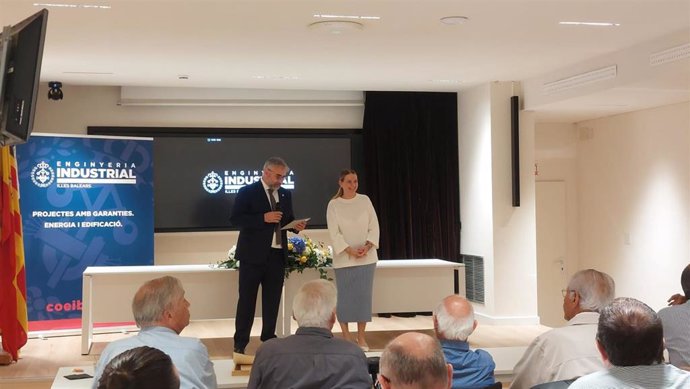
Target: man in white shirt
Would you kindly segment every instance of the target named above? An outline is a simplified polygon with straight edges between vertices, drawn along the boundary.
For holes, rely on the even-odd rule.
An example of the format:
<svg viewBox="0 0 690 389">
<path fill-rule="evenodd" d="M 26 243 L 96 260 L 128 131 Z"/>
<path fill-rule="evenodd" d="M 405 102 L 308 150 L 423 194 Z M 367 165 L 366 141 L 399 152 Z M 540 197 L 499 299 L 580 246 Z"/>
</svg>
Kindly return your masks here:
<svg viewBox="0 0 690 389">
<path fill-rule="evenodd" d="M 580 378 L 571 384 L 570 389 L 626 389 L 630 388 L 661 389 L 690 388 L 690 373 L 684 371 L 663 362 L 663 328 L 660 318 L 649 306 L 632 298 L 617 298 L 608 306 L 602 309 L 598 324 L 596 343 L 602 359 L 608 369 L 595 372 Z"/>
<path fill-rule="evenodd" d="M 564 294 L 563 306 L 564 318 L 568 321 L 567 326 L 553 329 L 537 337 L 530 345 L 521 359 L 514 368 L 515 375 L 510 388 L 527 389 L 539 384 L 576 378 L 605 368 L 595 344 L 595 339 L 600 310 L 611 302 L 615 295 L 615 283 L 609 275 L 592 269 L 580 271 L 573 275 Z"/>
<path fill-rule="evenodd" d="M 111 342 L 103 351 L 95 369 L 93 388 L 95 389 L 106 365 L 112 359 L 123 352 L 138 347 L 147 346 L 159 349 L 170 356 L 180 376 L 180 389 L 215 389 L 217 385 L 216 376 L 206 348 L 199 339 L 179 336 L 180 332 L 189 324 L 190 315 L 188 302 L 185 297 L 185 292 L 179 279 L 169 276 L 159 278 L 148 281 L 141 286 L 133 298 L 132 309 L 135 321 L 140 330 L 137 335 Z"/>
</svg>

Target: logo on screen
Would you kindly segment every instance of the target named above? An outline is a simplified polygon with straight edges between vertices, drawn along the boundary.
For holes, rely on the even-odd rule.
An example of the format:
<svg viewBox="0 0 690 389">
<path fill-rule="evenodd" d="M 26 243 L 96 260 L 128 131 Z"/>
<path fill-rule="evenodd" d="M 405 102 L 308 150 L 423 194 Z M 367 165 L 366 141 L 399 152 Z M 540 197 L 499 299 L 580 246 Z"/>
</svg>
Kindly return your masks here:
<svg viewBox="0 0 690 389">
<path fill-rule="evenodd" d="M 55 178 L 55 172 L 45 161 L 41 161 L 32 169 L 30 174 L 32 182 L 38 187 L 45 188 L 51 185 Z"/>
<path fill-rule="evenodd" d="M 260 180 L 262 172 L 258 170 L 225 170 L 222 176 L 212 171 L 205 176 L 202 181 L 202 186 L 208 193 L 215 194 L 222 190 L 227 194 L 233 194 L 238 193 L 239 189 L 245 186 L 256 182 Z M 281 186 L 286 189 L 295 190 L 295 178 L 294 171 L 290 171 Z"/>
<path fill-rule="evenodd" d="M 223 187 L 222 180 L 221 176 L 213 171 L 212 171 L 203 178 L 202 183 L 203 188 L 209 193 L 213 194 L 217 193 L 221 191 Z"/>
</svg>

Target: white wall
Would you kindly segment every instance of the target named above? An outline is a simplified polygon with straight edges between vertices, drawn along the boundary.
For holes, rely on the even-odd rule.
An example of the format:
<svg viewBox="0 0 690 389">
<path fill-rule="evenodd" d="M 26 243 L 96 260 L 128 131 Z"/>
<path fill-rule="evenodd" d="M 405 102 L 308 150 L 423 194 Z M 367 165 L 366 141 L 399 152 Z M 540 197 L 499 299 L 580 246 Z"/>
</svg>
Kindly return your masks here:
<svg viewBox="0 0 690 389">
<path fill-rule="evenodd" d="M 520 147 L 521 207 L 512 207 L 510 135 L 510 108 L 509 99 L 513 92 L 513 83 L 497 82 L 474 88 L 461 94 L 458 99 L 461 212 L 462 227 L 461 236 L 461 252 L 484 257 L 485 282 L 485 305 L 475 307 L 479 318 L 488 323 L 524 324 L 537 322 L 536 255 L 534 180 L 532 169 L 534 161 L 534 125 L 532 112 L 521 112 Z"/>
<path fill-rule="evenodd" d="M 538 180 L 563 180 L 567 186 L 568 243 L 566 267 L 568 275 L 585 268 L 593 268 L 609 273 L 617 283 L 617 296 L 628 296 L 640 299 L 655 309 L 662 308 L 671 294 L 680 292 L 680 273 L 690 260 L 690 103 L 682 103 L 584 122 L 573 125 L 539 124 L 536 133 L 536 152 L 539 171 Z"/>
<path fill-rule="evenodd" d="M 593 267 L 609 273 L 617 283 L 617 295 L 635 297 L 645 302 L 655 309 L 663 307 L 667 298 L 672 294 L 680 291 L 680 272 L 690 261 L 690 103 L 683 103 L 580 123 L 578 127 L 592 136 L 578 143 L 579 245 L 579 263 L 581 268 Z"/>
</svg>

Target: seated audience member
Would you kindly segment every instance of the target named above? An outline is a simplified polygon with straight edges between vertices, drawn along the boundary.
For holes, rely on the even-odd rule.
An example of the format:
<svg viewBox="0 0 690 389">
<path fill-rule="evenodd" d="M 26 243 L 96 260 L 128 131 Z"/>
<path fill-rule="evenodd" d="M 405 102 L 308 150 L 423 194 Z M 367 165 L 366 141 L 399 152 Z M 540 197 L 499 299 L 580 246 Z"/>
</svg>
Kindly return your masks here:
<svg viewBox="0 0 690 389">
<path fill-rule="evenodd" d="M 313 280 L 304 284 L 295 296 L 293 302 L 293 315 L 299 326 L 295 334 L 284 338 L 269 339 L 260 346 L 256 354 L 247 389 L 258 388 L 272 389 L 277 388 L 371 388 L 372 384 L 365 354 L 356 344 L 333 337 L 331 330 L 336 320 L 335 312 L 337 293 L 334 284 L 325 280 Z"/>
<path fill-rule="evenodd" d="M 140 287 L 133 298 L 132 309 L 135 322 L 141 330 L 137 335 L 111 342 L 104 350 L 96 366 L 94 377 L 94 389 L 105 367 L 111 359 L 125 351 L 142 346 L 154 347 L 169 355 L 180 375 L 180 387 L 184 389 L 193 388 L 204 389 L 217 387 L 216 376 L 206 348 L 198 339 L 178 335 L 189 323 L 190 316 L 189 309 L 189 303 L 185 298 L 185 292 L 179 279 L 170 276 L 166 276 L 148 281 Z"/>
<path fill-rule="evenodd" d="M 180 385 L 179 376 L 169 356 L 158 349 L 145 346 L 128 350 L 118 355 L 107 364 L 98 382 L 97 389 L 147 389 L 151 388 L 168 389 L 178 389 Z"/>
<path fill-rule="evenodd" d="M 429 335 L 415 332 L 409 332 L 401 335 L 392 340 L 385 348 L 380 358 L 378 381 L 382 389 L 446 389 L 451 388 L 452 366 L 445 361 L 443 352 L 438 341 Z"/>
<path fill-rule="evenodd" d="M 605 364 L 609 369 L 595 372 L 577 379 L 569 388 L 574 389 L 593 389 L 642 388 L 647 389 L 690 388 L 690 373 L 663 363 L 663 329 L 661 321 L 656 313 L 645 304 L 632 298 L 619 298 L 601 310 L 596 340 L 597 347 Z"/>
<path fill-rule="evenodd" d="M 658 314 L 662 322 L 665 344 L 669 355 L 670 363 L 677 367 L 690 371 L 690 303 L 687 303 L 687 296 L 690 296 L 690 265 L 686 266 L 681 275 L 681 284 L 684 294 L 681 298 L 675 296 L 670 299 L 672 306 L 661 309 Z"/>
<path fill-rule="evenodd" d="M 573 275 L 564 294 L 563 304 L 564 318 L 568 321 L 567 326 L 553 329 L 539 336 L 531 343 L 514 369 L 514 379 L 510 388 L 528 389 L 538 384 L 575 378 L 605 368 L 594 343 L 599 316 L 599 310 L 611 302 L 615 296 L 615 285 L 613 279 L 607 274 L 591 269 L 580 271 Z"/>
<path fill-rule="evenodd" d="M 495 383 L 494 374 L 495 364 L 490 354 L 483 350 L 471 351 L 467 340 L 477 326 L 472 305 L 463 297 L 456 295 L 452 295 L 443 299 L 434 310 L 433 319 L 435 333 L 440 342 L 446 361 L 453 366 L 452 388 L 456 389 L 461 388 L 467 389 L 482 388 Z"/>
</svg>

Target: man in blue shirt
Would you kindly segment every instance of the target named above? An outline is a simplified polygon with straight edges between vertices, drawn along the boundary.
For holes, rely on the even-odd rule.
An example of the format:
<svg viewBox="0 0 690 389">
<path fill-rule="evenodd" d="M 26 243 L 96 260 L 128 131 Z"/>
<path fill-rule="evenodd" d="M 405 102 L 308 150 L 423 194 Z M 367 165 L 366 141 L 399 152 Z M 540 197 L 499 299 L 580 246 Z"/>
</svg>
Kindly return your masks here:
<svg viewBox="0 0 690 389">
<path fill-rule="evenodd" d="M 442 300 L 434 311 L 433 319 L 435 333 L 441 344 L 446 361 L 452 365 L 453 369 L 452 389 L 472 389 L 485 387 L 495 383 L 494 374 L 495 364 L 490 354 L 483 350 L 471 351 L 467 339 L 477 326 L 472 305 L 463 297 L 456 295 L 450 295 Z"/>
<path fill-rule="evenodd" d="M 199 339 L 179 336 L 180 332 L 189 324 L 190 315 L 188 302 L 185 297 L 185 292 L 179 279 L 170 276 L 166 276 L 148 281 L 141 286 L 133 298 L 132 307 L 134 318 L 137 325 L 141 330 L 137 335 L 109 343 L 102 353 L 95 369 L 93 388 L 95 389 L 106 365 L 112 359 L 123 352 L 138 347 L 147 346 L 159 349 L 170 357 L 180 375 L 180 389 L 215 389 L 217 385 L 216 376 L 206 348 Z"/>
</svg>

